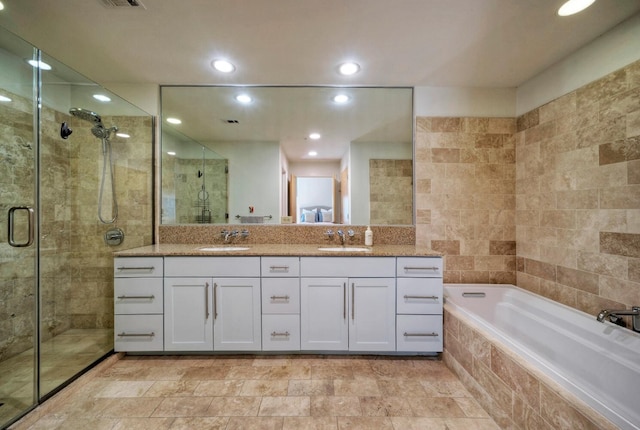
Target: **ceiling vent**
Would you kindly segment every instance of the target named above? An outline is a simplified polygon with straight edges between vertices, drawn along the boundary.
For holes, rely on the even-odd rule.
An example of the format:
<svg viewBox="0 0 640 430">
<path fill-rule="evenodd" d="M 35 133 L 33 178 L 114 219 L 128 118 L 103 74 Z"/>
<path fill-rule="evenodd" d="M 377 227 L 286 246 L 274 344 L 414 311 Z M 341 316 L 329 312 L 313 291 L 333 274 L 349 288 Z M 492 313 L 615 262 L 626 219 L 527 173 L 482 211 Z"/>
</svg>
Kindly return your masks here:
<svg viewBox="0 0 640 430">
<path fill-rule="evenodd" d="M 135 8 L 140 7 L 138 8 L 146 9 L 144 5 L 138 0 L 100 0 L 103 5 L 109 8 Z"/>
</svg>

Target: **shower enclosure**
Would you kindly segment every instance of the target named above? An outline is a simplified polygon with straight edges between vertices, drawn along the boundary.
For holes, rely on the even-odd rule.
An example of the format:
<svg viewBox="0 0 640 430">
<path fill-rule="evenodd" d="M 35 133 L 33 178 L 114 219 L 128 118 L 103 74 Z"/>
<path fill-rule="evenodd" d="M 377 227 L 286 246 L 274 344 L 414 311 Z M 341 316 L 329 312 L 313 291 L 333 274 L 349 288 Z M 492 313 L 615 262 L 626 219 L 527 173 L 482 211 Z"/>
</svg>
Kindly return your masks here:
<svg viewBox="0 0 640 430">
<path fill-rule="evenodd" d="M 4 428 L 113 351 L 113 251 L 151 244 L 153 231 L 152 179 L 153 159 L 153 118 L 20 39 L 0 28 L 0 428 Z M 109 130 L 110 164 L 104 163 L 105 138 L 96 135 L 90 123 L 70 112 L 77 106 L 99 113 L 105 130 Z M 105 232 L 115 228 L 124 231 L 124 241 L 118 246 L 106 245 Z M 105 214 L 114 214 L 115 195 L 111 196 L 112 189 L 118 197 L 117 217 L 109 224 L 100 221 L 100 203 Z M 105 175 L 107 182 L 104 200 L 100 198 L 101 180 Z M 103 96 L 101 101 L 94 98 L 96 94 Z"/>
</svg>

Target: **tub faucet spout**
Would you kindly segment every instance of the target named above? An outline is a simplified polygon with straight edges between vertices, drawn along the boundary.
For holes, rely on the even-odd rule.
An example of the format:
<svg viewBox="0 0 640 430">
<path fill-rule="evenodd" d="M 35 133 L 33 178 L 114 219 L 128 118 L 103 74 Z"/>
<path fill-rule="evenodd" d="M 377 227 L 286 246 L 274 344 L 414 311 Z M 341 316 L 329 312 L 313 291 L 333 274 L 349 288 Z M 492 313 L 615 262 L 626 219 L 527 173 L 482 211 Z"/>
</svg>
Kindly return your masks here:
<svg viewBox="0 0 640 430">
<path fill-rule="evenodd" d="M 632 323 L 634 331 L 640 332 L 640 307 L 635 306 L 628 310 L 615 310 L 605 309 L 601 311 L 597 316 L 597 321 L 602 322 L 609 316 L 614 316 L 618 317 L 623 316 L 632 316 Z"/>
</svg>

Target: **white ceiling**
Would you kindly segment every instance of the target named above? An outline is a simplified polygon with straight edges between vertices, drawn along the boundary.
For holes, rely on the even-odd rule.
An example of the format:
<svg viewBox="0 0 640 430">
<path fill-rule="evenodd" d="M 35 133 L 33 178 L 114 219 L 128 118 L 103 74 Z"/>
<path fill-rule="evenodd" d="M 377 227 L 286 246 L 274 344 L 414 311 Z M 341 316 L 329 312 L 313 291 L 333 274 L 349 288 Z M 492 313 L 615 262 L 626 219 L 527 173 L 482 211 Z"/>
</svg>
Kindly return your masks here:
<svg viewBox="0 0 640 430">
<path fill-rule="evenodd" d="M 640 10 L 640 0 L 598 0 L 586 11 L 572 17 L 560 18 L 555 12 L 564 0 L 140 0 L 146 8 L 106 8 L 101 0 L 4 0 L 5 10 L 0 13 L 0 24 L 98 83 L 324 85 L 497 87 L 516 87 Z M 236 63 L 237 71 L 231 75 L 220 75 L 210 67 L 211 59 L 225 57 Z M 357 76 L 341 77 L 336 72 L 337 64 L 346 60 L 355 60 L 363 69 Z"/>
<path fill-rule="evenodd" d="M 517 87 L 623 21 L 640 12 L 640 0 L 599 0 L 579 15 L 562 18 L 555 13 L 564 0 L 140 0 L 145 7 L 106 7 L 103 0 L 3 0 L 6 9 L 0 13 L 0 24 L 58 60 L 106 87 L 111 84 L 194 85 L 258 85 L 371 86 L 495 88 Z M 200 121 L 180 131 L 199 141 L 216 139 L 212 121 Z M 346 77 L 337 74 L 337 65 L 346 60 L 358 62 L 363 69 L 357 75 Z M 210 63 L 215 58 L 228 58 L 238 69 L 228 76 L 215 71 Z M 312 127 L 323 128 L 315 114 L 315 123 L 305 124 L 301 118 L 288 121 L 299 126 L 292 141 L 305 139 L 305 130 Z M 303 158 L 303 150 L 287 144 L 284 129 L 280 138 L 286 154 L 293 159 Z M 333 148 L 329 159 L 345 150 Z M 202 107 L 193 105 L 192 110 L 203 111 Z M 287 121 L 271 118 L 268 122 Z"/>
</svg>

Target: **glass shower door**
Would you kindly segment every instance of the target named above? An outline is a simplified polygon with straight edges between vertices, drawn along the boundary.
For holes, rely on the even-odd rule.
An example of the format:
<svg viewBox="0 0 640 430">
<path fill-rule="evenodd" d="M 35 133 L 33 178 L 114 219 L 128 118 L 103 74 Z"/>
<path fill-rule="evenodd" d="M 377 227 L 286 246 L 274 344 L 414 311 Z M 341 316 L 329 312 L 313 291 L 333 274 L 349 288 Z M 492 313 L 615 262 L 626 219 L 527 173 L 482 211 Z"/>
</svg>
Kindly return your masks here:
<svg viewBox="0 0 640 430">
<path fill-rule="evenodd" d="M 36 199 L 37 136 L 36 91 L 37 69 L 32 68 L 24 59 L 35 59 L 36 51 L 29 45 L 2 32 L 0 36 L 0 429 L 36 404 L 36 344 L 37 277 L 36 214 L 34 210 Z"/>
</svg>

